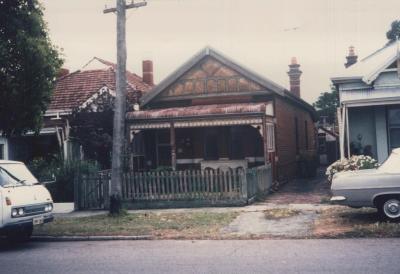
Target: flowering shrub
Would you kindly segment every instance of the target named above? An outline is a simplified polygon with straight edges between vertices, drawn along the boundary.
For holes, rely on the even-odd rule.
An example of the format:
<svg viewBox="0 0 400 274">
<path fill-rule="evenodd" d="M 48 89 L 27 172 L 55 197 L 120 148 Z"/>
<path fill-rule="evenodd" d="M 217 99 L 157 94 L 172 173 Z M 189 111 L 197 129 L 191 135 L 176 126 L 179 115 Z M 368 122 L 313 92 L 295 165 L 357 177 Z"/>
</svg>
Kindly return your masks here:
<svg viewBox="0 0 400 274">
<path fill-rule="evenodd" d="M 378 161 L 369 156 L 361 155 L 355 155 L 348 158 L 350 159 L 339 160 L 335 162 L 328 167 L 326 171 L 326 175 L 328 176 L 328 180 L 331 181 L 333 177 L 333 175 L 339 172 L 357 170 L 367 169 L 371 169 L 379 167 Z"/>
</svg>

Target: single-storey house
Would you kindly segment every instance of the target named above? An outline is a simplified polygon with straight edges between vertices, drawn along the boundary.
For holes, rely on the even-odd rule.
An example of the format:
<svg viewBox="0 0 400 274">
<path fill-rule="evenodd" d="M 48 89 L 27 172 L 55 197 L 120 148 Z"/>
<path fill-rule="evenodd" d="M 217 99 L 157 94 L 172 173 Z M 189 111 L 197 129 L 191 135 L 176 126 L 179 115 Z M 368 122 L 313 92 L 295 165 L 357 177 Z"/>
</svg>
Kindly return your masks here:
<svg viewBox="0 0 400 274">
<path fill-rule="evenodd" d="M 50 103 L 44 115 L 43 126 L 38 136 L 29 131 L 23 136 L 6 139 L 0 137 L 0 157 L 7 159 L 28 161 L 38 157 L 46 158 L 49 154 L 58 155 L 63 155 L 64 159 L 79 159 L 86 158 L 84 153 L 92 153 L 89 158 L 103 159 L 102 168 L 108 168 L 111 151 L 112 125 L 112 115 L 115 93 L 115 83 L 116 65 L 108 61 L 94 57 L 81 69 L 71 73 L 64 69 L 59 76 L 52 94 Z M 126 72 L 127 84 L 127 101 L 130 106 L 136 104 L 140 96 L 148 91 L 153 85 L 152 61 L 143 61 L 143 78 L 129 71 Z M 92 147 L 85 149 L 88 140 L 80 138 L 82 132 L 86 133 L 85 137 L 90 136 L 92 146 L 96 146 L 96 139 L 99 147 Z"/>
<path fill-rule="evenodd" d="M 339 127 L 340 133 L 340 153 L 342 158 L 348 157 L 354 154 L 362 154 L 369 155 L 377 159 L 381 163 L 387 158 L 392 149 L 400 147 L 400 68 L 399 49 L 398 42 L 391 42 L 357 62 L 357 57 L 352 46 L 347 57 L 346 69 L 342 73 L 331 78 L 333 83 L 339 91 L 340 101 L 340 108 L 338 112 Z"/>
<path fill-rule="evenodd" d="M 132 149 L 132 165 L 134 170 L 141 171 L 169 168 L 173 170 L 196 169 L 229 169 L 248 168 L 272 163 L 274 179 L 282 180 L 295 177 L 299 172 L 300 161 L 309 155 L 316 153 L 316 145 L 315 112 L 312 106 L 300 98 L 300 66 L 294 57 L 289 67 L 290 90 L 285 88 L 264 77 L 253 72 L 213 49 L 207 46 L 191 58 L 151 90 L 140 98 L 140 110 L 128 112 L 126 118 Z"/>
</svg>

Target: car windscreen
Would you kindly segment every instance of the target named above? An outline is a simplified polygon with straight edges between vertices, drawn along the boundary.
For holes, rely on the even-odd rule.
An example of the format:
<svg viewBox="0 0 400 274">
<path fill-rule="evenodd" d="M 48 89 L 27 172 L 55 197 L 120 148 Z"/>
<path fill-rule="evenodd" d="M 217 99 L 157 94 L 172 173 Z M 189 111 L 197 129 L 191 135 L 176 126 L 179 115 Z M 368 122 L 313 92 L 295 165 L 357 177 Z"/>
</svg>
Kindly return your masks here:
<svg viewBox="0 0 400 274">
<path fill-rule="evenodd" d="M 24 164 L 17 163 L 13 164 L 5 164 L 0 166 L 0 170 L 1 174 L 0 184 L 4 186 L 8 184 L 12 184 L 13 185 L 18 184 L 22 184 L 20 183 L 31 185 L 37 183 L 38 181 L 32 174 Z"/>
</svg>

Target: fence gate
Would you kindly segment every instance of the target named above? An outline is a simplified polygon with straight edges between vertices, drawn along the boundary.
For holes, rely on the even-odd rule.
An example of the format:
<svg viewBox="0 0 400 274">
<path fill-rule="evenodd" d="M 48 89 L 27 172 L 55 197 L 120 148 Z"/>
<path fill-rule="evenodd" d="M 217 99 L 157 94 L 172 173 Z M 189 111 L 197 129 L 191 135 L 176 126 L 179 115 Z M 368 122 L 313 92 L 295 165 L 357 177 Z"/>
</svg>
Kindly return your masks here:
<svg viewBox="0 0 400 274">
<path fill-rule="evenodd" d="M 75 177 L 74 188 L 74 198 L 75 208 L 79 210 L 86 209 L 104 209 L 108 208 L 108 196 L 110 185 L 111 177 L 111 173 L 109 170 L 105 170 L 98 173 L 89 175 L 83 175 Z"/>
</svg>

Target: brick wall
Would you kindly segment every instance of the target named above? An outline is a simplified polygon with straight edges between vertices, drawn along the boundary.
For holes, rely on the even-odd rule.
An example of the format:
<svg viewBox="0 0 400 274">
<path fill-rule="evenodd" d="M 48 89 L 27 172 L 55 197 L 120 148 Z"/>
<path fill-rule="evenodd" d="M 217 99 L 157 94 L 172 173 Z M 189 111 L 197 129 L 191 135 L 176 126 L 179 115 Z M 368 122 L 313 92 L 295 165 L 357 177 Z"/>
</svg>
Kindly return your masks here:
<svg viewBox="0 0 400 274">
<path fill-rule="evenodd" d="M 310 114 L 301 108 L 280 98 L 275 98 L 275 107 L 277 123 L 276 128 L 276 141 L 278 161 L 277 164 L 277 173 L 278 180 L 290 179 L 296 177 L 297 173 L 297 166 L 298 152 L 305 150 L 311 150 L 315 150 L 315 134 L 314 123 Z M 296 134 L 295 123 L 296 117 L 298 122 L 298 132 L 297 136 L 298 140 L 298 150 L 296 147 Z M 307 135 L 306 132 L 306 125 L 305 121 L 307 121 Z M 308 143 L 308 149 L 307 148 L 307 141 Z"/>
</svg>

